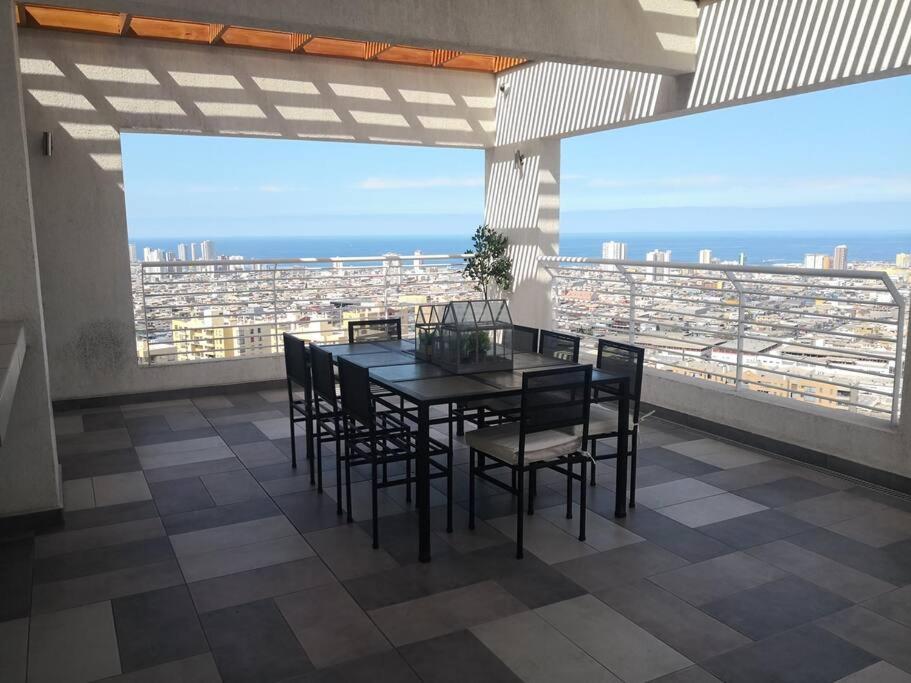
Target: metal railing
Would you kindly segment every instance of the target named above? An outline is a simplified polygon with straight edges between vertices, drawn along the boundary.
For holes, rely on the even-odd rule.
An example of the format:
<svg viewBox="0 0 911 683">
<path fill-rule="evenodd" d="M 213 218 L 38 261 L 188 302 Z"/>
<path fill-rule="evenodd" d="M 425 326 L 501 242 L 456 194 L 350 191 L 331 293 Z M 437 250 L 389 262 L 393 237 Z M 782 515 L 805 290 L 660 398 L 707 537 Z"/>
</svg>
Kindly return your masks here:
<svg viewBox="0 0 911 683">
<path fill-rule="evenodd" d="M 653 368 L 733 385 L 737 390 L 755 391 L 898 421 L 906 322 L 906 301 L 887 273 L 874 271 L 833 270 L 555 257 L 543 257 L 539 264 L 553 275 L 554 317 L 556 328 L 584 336 L 583 349 L 593 355 L 598 337 L 613 338 L 646 347 L 646 363 Z"/>
<path fill-rule="evenodd" d="M 472 297 L 472 284 L 461 276 L 465 254 L 421 255 L 388 255 L 363 257 L 144 262 L 133 264 L 133 290 L 138 359 L 141 365 L 235 359 L 279 353 L 282 347 L 281 333 L 288 331 L 312 341 L 346 341 L 348 320 L 390 317 L 402 317 L 403 335 L 410 334 L 416 305 Z"/>
</svg>

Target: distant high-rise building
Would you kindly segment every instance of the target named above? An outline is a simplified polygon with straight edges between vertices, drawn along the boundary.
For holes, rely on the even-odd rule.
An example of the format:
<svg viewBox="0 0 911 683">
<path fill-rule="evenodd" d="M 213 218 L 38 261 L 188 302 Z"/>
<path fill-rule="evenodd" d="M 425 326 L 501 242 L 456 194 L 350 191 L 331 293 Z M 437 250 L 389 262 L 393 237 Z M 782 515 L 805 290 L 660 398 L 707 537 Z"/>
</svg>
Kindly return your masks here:
<svg viewBox="0 0 911 683">
<path fill-rule="evenodd" d="M 738 258 L 739 265 L 743 266 L 746 265 L 747 261 L 747 255 L 744 251 L 739 254 L 739 260 Z"/>
<path fill-rule="evenodd" d="M 177 256 L 178 260 L 183 261 L 187 261 L 187 244 L 183 243 L 177 244 Z"/>
<path fill-rule="evenodd" d="M 143 261 L 149 262 L 153 260 L 152 255 L 153 249 L 147 246 L 143 248 Z"/>
<path fill-rule="evenodd" d="M 198 243 L 191 243 L 190 248 L 190 254 L 191 260 L 198 260 L 200 255 L 200 251 Z"/>
<path fill-rule="evenodd" d="M 137 248 L 135 244 L 131 243 L 129 246 L 129 259 L 131 263 L 137 262 Z"/>
<path fill-rule="evenodd" d="M 416 257 L 413 261 L 413 269 L 416 274 L 422 272 L 422 259 Z M 423 255 L 421 250 L 415 250 L 414 254 L 417 256 Z"/>
<path fill-rule="evenodd" d="M 646 255 L 646 261 L 655 262 L 671 262 L 671 250 L 651 250 Z M 663 281 L 663 268 L 660 272 L 657 268 L 649 268 L 646 277 L 646 281 Z"/>
<path fill-rule="evenodd" d="M 895 262 L 897 267 L 904 268 L 911 268 L 911 253 L 897 253 Z"/>
<path fill-rule="evenodd" d="M 832 269 L 832 259 L 828 254 L 816 253 L 805 254 L 804 263 L 804 267 L 814 269 Z"/>
<path fill-rule="evenodd" d="M 610 241 L 602 243 L 602 258 L 614 260 L 625 260 L 627 257 L 627 244 L 621 242 Z"/>
<path fill-rule="evenodd" d="M 709 249 L 701 249 L 699 252 L 699 264 L 712 264 L 712 251 Z"/>
<path fill-rule="evenodd" d="M 832 265 L 835 270 L 847 270 L 847 257 L 848 247 L 845 245 L 839 245 L 835 247 L 832 261 Z"/>
<path fill-rule="evenodd" d="M 206 240 L 201 243 L 201 259 L 205 261 L 216 260 L 217 256 L 215 248 L 214 242 L 210 240 Z"/>
</svg>

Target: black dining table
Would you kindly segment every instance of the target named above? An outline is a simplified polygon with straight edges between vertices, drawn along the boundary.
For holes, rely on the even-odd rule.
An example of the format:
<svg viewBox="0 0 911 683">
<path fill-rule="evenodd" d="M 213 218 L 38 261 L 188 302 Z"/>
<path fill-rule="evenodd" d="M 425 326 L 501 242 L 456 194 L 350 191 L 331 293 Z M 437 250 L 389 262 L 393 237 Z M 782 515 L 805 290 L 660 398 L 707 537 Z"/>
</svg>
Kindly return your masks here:
<svg viewBox="0 0 911 683">
<path fill-rule="evenodd" d="M 514 353 L 513 369 L 469 374 L 455 374 L 439 366 L 414 357 L 414 343 L 405 340 L 371 342 L 311 344 L 333 354 L 333 360 L 343 357 L 369 370 L 371 382 L 414 405 L 416 414 L 415 455 L 416 505 L 419 517 L 419 561 L 430 562 L 430 466 L 427 454 L 430 435 L 432 407 L 459 403 L 480 399 L 504 398 L 521 394 L 522 376 L 525 372 L 550 367 L 574 364 L 569 361 L 536 353 Z M 629 420 L 629 392 L 631 377 L 625 370 L 609 371 L 592 369 L 592 388 L 614 386 L 618 399 L 617 489 L 615 493 L 615 517 L 625 517 Z"/>
</svg>

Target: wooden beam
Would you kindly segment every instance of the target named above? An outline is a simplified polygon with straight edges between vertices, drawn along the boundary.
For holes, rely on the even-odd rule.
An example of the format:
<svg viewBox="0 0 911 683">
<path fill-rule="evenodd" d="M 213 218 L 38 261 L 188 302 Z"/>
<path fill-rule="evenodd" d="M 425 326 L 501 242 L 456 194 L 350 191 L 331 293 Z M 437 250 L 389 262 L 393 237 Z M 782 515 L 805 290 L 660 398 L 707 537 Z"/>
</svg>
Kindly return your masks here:
<svg viewBox="0 0 911 683">
<path fill-rule="evenodd" d="M 462 54 L 461 52 L 452 50 L 440 50 L 438 49 L 433 51 L 433 66 L 436 67 L 441 66 Z"/>
<path fill-rule="evenodd" d="M 315 36 L 311 34 L 293 33 L 291 43 L 291 53 L 298 53 L 303 51 L 305 46 L 312 41 Z"/>
<path fill-rule="evenodd" d="M 378 56 L 392 47 L 391 43 L 385 43 L 368 41 L 366 44 L 365 55 L 365 60 L 374 60 Z"/>
<path fill-rule="evenodd" d="M 127 35 L 130 29 L 130 24 L 132 20 L 132 14 L 128 13 L 120 13 L 120 30 L 119 32 L 121 36 Z"/>
<path fill-rule="evenodd" d="M 226 24 L 209 24 L 209 44 L 217 44 L 222 38 L 225 32 L 230 27 Z"/>
</svg>

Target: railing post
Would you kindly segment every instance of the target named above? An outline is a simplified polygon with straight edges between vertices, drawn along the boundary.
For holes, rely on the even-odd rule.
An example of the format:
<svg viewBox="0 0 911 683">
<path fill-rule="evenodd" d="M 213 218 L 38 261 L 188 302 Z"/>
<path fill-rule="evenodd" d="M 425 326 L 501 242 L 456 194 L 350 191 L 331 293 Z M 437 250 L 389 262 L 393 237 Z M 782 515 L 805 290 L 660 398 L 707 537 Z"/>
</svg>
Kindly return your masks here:
<svg viewBox="0 0 911 683">
<path fill-rule="evenodd" d="M 151 366 L 152 362 L 150 344 L 150 335 L 148 325 L 148 318 L 146 304 L 145 277 L 145 268 L 144 264 L 140 264 L 140 275 L 141 303 L 143 314 L 143 319 L 144 331 L 147 359 L 147 365 Z"/>
<path fill-rule="evenodd" d="M 277 282 L 278 264 L 273 264 L 272 290 L 273 308 L 273 329 L 270 353 L 274 354 L 278 352 L 278 328 L 279 324 L 278 319 Z"/>
<path fill-rule="evenodd" d="M 737 357 L 735 375 L 735 390 L 739 391 L 742 387 L 744 329 L 745 325 L 744 316 L 745 296 L 742 285 L 736 277 L 734 273 L 726 270 L 725 273 L 727 279 L 731 282 L 738 294 L 738 313 L 737 336 Z"/>
<path fill-rule="evenodd" d="M 637 292 L 635 280 L 624 265 L 616 265 L 617 270 L 622 274 L 629 288 L 629 324 L 628 337 L 630 345 L 634 345 L 636 340 L 636 296 Z"/>
</svg>

